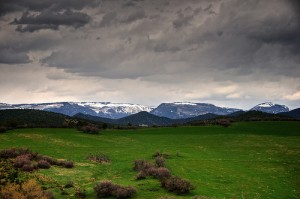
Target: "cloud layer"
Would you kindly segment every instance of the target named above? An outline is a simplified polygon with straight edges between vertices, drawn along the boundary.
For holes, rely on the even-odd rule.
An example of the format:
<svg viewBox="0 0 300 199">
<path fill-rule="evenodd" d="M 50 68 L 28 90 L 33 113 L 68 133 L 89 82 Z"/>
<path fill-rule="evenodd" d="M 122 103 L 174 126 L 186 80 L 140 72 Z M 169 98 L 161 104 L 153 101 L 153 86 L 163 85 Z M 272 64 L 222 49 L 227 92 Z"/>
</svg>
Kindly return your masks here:
<svg viewBox="0 0 300 199">
<path fill-rule="evenodd" d="M 76 1 L 52 1 L 39 1 L 25 0 L 21 2 L 13 0 L 0 3 L 0 22 L 1 28 L 0 35 L 3 39 L 0 43 L 0 73 L 9 73 L 11 77 L 18 73 L 17 68 L 32 71 L 37 67 L 43 78 L 40 85 L 57 84 L 62 87 L 71 82 L 75 85 L 86 85 L 87 94 L 83 96 L 72 91 L 66 99 L 104 101 L 125 101 L 143 103 L 151 105 L 166 101 L 203 101 L 216 103 L 220 105 L 249 107 L 263 101 L 273 101 L 295 107 L 299 106 L 300 78 L 300 40 L 298 35 L 300 31 L 300 2 L 295 0 L 248 1 L 228 0 L 186 0 L 154 0 Z M 54 96 L 63 95 L 63 91 L 55 87 L 46 90 Z M 49 101 L 35 91 L 27 91 L 36 94 L 36 101 Z M 8 96 L 2 100 L 12 101 Z M 94 81 L 98 82 L 97 86 L 93 85 Z M 31 85 L 26 82 L 30 90 Z M 3 85 L 2 90 L 7 92 Z M 133 91 L 139 92 L 133 95 Z"/>
</svg>

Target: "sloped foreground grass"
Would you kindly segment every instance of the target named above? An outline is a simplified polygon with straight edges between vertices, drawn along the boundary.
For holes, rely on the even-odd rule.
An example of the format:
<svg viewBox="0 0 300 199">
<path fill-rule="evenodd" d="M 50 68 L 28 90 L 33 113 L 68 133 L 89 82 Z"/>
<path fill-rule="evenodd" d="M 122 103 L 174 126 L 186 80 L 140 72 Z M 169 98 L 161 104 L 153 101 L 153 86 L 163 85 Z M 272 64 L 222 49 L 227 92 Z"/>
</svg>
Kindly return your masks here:
<svg viewBox="0 0 300 199">
<path fill-rule="evenodd" d="M 51 189 L 57 198 L 74 198 L 74 187 L 86 190 L 87 198 L 96 198 L 93 188 L 96 183 L 107 179 L 117 184 L 134 187 L 137 191 L 135 198 L 158 198 L 166 196 L 171 196 L 175 198 L 190 198 L 194 196 L 204 196 L 211 198 L 300 198 L 300 192 L 299 188 L 300 180 L 300 122 L 249 122 L 245 123 L 236 123 L 227 128 L 216 126 L 196 127 L 154 128 L 134 130 L 106 130 L 98 135 L 84 134 L 73 129 L 18 129 L 0 135 L 0 150 L 15 147 L 26 147 L 36 152 L 56 158 L 74 161 L 76 166 L 71 170 L 52 166 L 49 170 L 39 170 L 37 174 L 42 174 L 57 182 L 62 186 Z M 137 172 L 133 170 L 133 162 L 137 159 L 145 159 L 149 161 L 154 161 L 152 156 L 157 150 L 169 155 L 164 164 L 172 174 L 188 180 L 194 185 L 195 189 L 190 194 L 183 196 L 177 196 L 163 189 L 156 179 L 148 178 L 141 180 L 136 180 Z M 102 164 L 88 159 L 89 154 L 98 154 L 106 154 L 111 159 L 109 163 Z M 64 188 L 70 181 L 74 184 L 72 188 Z M 70 196 L 61 195 L 62 190 Z"/>
</svg>

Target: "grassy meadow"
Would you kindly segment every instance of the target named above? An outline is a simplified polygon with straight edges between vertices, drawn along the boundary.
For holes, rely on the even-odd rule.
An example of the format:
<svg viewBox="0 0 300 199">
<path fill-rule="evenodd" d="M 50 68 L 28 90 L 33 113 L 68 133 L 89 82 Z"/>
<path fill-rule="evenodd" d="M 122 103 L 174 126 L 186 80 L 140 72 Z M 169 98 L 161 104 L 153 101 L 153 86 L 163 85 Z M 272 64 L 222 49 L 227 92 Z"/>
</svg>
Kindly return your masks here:
<svg viewBox="0 0 300 199">
<path fill-rule="evenodd" d="M 300 122 L 243 122 L 235 123 L 227 128 L 217 126 L 149 128 L 134 130 L 104 130 L 98 135 L 85 134 L 73 129 L 19 129 L 0 134 L 0 149 L 15 147 L 27 147 L 36 152 L 56 158 L 74 161 L 76 166 L 72 169 L 53 167 L 47 170 L 40 170 L 36 172 L 45 175 L 63 185 L 70 181 L 74 182 L 76 186 L 86 189 L 88 198 L 95 198 L 93 187 L 96 182 L 106 179 L 125 186 L 130 185 L 137 189 L 136 198 L 159 198 L 165 196 L 171 196 L 175 198 L 190 198 L 194 196 L 204 196 L 211 198 L 300 198 Z M 145 159 L 152 161 L 152 154 L 158 150 L 171 156 L 166 160 L 166 167 L 174 174 L 190 181 L 196 188 L 187 196 L 177 196 L 160 187 L 160 182 L 156 179 L 149 178 L 142 180 L 135 180 L 137 172 L 133 170 L 133 160 L 138 159 Z M 111 163 L 101 164 L 88 161 L 87 156 L 91 153 L 104 153 L 111 159 Z M 67 198 L 67 196 L 62 196 L 60 188 L 53 188 L 52 191 L 57 198 Z M 74 198 L 74 189 L 70 188 L 65 190 Z"/>
</svg>

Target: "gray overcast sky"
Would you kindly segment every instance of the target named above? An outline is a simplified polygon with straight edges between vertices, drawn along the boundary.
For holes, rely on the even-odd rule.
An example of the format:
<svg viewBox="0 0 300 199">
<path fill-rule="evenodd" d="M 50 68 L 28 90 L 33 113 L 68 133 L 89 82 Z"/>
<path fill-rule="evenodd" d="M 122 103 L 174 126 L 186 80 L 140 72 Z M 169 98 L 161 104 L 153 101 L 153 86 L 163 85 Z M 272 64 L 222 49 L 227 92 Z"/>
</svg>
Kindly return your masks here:
<svg viewBox="0 0 300 199">
<path fill-rule="evenodd" d="M 270 101 L 288 106 L 292 109 L 300 107 L 300 2 L 295 0 L 107 0 L 0 0 L 0 89 L 1 93 L 0 102 L 15 103 L 49 102 L 62 101 L 97 101 L 128 102 L 155 106 L 162 102 L 184 101 L 213 103 L 217 105 L 248 109 L 261 102 Z"/>
</svg>

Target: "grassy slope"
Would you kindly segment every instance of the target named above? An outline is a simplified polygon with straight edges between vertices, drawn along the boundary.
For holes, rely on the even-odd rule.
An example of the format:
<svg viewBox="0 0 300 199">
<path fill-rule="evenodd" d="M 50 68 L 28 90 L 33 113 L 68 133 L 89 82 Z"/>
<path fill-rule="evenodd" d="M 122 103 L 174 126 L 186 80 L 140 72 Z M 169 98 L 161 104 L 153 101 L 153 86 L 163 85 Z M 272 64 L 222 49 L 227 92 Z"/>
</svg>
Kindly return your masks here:
<svg viewBox="0 0 300 199">
<path fill-rule="evenodd" d="M 214 126 L 206 127 L 188 127 L 130 130 L 107 130 L 101 135 L 90 135 L 81 133 L 71 129 L 24 129 L 16 130 L 0 135 L 0 149 L 12 147 L 28 147 L 40 153 L 58 158 L 63 158 L 75 161 L 78 165 L 72 170 L 54 168 L 38 171 L 58 180 L 62 185 L 70 180 L 87 189 L 90 198 L 94 197 L 92 188 L 95 182 L 90 181 L 95 177 L 97 181 L 108 179 L 123 185 L 131 185 L 138 189 L 137 198 L 157 198 L 161 196 L 172 195 L 161 188 L 157 180 L 151 179 L 138 181 L 134 180 L 136 173 L 132 169 L 132 163 L 134 159 L 151 159 L 151 155 L 158 150 L 170 154 L 171 158 L 167 160 L 167 166 L 174 174 L 190 180 L 197 188 L 186 198 L 197 195 L 220 198 L 229 198 L 233 196 L 237 198 L 300 198 L 300 191 L 298 186 L 300 182 L 300 122 L 251 122 L 247 123 L 237 123 L 228 128 Z M 87 161 L 86 156 L 91 152 L 101 152 L 106 154 L 112 159 L 112 163 L 107 165 L 99 165 Z M 180 156 L 175 156 L 178 151 Z"/>
</svg>

